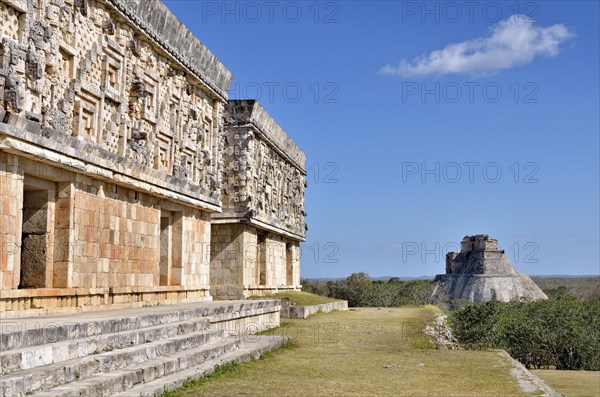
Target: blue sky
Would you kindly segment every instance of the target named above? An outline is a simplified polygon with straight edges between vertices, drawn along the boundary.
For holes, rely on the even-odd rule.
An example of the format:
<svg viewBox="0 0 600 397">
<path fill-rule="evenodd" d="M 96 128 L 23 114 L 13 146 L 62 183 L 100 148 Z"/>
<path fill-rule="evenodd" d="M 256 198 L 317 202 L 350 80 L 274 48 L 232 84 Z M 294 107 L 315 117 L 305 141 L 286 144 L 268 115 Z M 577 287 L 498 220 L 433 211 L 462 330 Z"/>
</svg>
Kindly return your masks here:
<svg viewBox="0 0 600 397">
<path fill-rule="evenodd" d="M 445 255 L 467 234 L 487 233 L 498 240 L 520 272 L 530 274 L 599 274 L 599 69 L 599 3 L 594 1 L 500 2 L 378 2 L 343 1 L 339 2 L 227 2 L 164 0 L 168 7 L 235 74 L 230 98 L 256 97 L 306 153 L 309 185 L 306 197 L 308 240 L 302 247 L 302 277 L 342 277 L 361 270 L 373 276 L 418 276 L 444 273 Z"/>
</svg>

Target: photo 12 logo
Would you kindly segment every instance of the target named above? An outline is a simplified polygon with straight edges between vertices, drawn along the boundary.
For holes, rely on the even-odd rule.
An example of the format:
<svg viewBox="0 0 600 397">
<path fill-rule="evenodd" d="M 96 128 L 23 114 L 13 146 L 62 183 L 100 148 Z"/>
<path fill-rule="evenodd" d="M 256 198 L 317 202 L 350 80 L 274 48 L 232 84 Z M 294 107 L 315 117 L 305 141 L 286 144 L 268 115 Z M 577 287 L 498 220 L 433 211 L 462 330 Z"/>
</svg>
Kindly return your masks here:
<svg viewBox="0 0 600 397">
<path fill-rule="evenodd" d="M 105 265 L 104 271 L 108 271 L 109 262 L 106 251 L 102 248 L 100 243 L 81 241 L 74 241 L 63 244 L 52 241 L 48 243 L 47 249 L 53 252 L 54 257 L 68 257 L 73 255 L 78 258 L 84 263 L 96 264 L 101 262 Z M 123 263 L 136 262 L 142 261 L 143 245 L 139 245 L 134 243 L 126 243 L 119 246 L 120 260 Z M 9 234 L 3 240 L 0 236 L 0 252 L 5 254 L 9 257 L 15 257 L 21 254 L 22 246 L 21 241 L 7 241 Z"/>
<path fill-rule="evenodd" d="M 300 250 L 300 257 L 302 261 L 312 261 L 313 263 L 336 264 L 340 262 L 340 248 L 339 244 L 333 241 L 327 241 L 322 243 L 317 241 Z"/>
<path fill-rule="evenodd" d="M 309 172 L 308 171 L 307 180 L 308 183 L 317 184 L 323 183 L 324 184 L 336 184 L 340 183 L 339 173 L 340 167 L 337 162 L 330 161 L 322 162 L 315 162 L 306 168 Z"/>
<path fill-rule="evenodd" d="M 514 183 L 533 184 L 539 183 L 538 175 L 540 168 L 536 162 L 516 162 L 504 166 L 496 162 L 489 162 L 483 163 L 474 161 L 460 162 L 453 161 L 444 163 L 438 162 L 429 163 L 423 162 L 409 162 L 402 162 L 401 169 L 401 177 L 402 183 L 453 183 L 468 183 L 470 184 L 482 182 L 489 183 L 499 183 L 503 178 Z"/>
<path fill-rule="evenodd" d="M 340 88 L 338 84 L 332 81 L 324 82 L 311 82 L 307 84 L 291 81 L 284 82 L 272 81 L 267 82 L 234 82 L 229 89 L 228 96 L 231 98 L 251 98 L 266 103 L 273 103 L 277 102 L 294 103 L 309 101 L 315 103 L 332 104 L 336 104 L 340 102 L 339 97 Z"/>
<path fill-rule="evenodd" d="M 402 263 L 417 262 L 424 264 L 427 263 L 444 263 L 446 260 L 446 255 L 451 252 L 461 252 L 461 246 L 459 242 L 417 242 L 413 241 L 411 242 L 404 242 L 400 243 Z M 538 255 L 540 248 L 538 242 L 529 241 L 525 242 L 515 242 L 509 245 L 507 255 L 514 264 L 522 263 L 523 264 L 534 264 L 539 262 Z"/>
<path fill-rule="evenodd" d="M 539 95 L 540 88 L 538 84 L 534 82 L 513 82 L 509 84 L 502 84 L 498 82 L 489 82 L 483 83 L 474 81 L 441 83 L 439 82 L 432 83 L 409 81 L 401 83 L 401 93 L 402 103 L 409 103 L 413 102 L 428 103 L 498 103 L 503 100 L 515 103 L 536 104 L 540 102 Z"/>
<path fill-rule="evenodd" d="M 402 1 L 401 14 L 401 19 L 403 23 L 414 21 L 425 23 L 457 23 L 464 22 L 473 23 L 477 21 L 484 21 L 490 23 L 495 23 L 509 16 L 514 18 L 525 19 L 532 22 L 539 11 L 539 5 L 535 2 L 530 1 L 500 2 L 489 1 L 484 2 L 478 1 Z"/>
<path fill-rule="evenodd" d="M 339 22 L 340 7 L 338 2 L 328 1 L 297 2 L 293 1 L 201 1 L 201 21 L 205 23 L 215 21 L 223 23 L 289 23 L 293 24 L 305 21 L 317 24 L 335 24 Z"/>
</svg>

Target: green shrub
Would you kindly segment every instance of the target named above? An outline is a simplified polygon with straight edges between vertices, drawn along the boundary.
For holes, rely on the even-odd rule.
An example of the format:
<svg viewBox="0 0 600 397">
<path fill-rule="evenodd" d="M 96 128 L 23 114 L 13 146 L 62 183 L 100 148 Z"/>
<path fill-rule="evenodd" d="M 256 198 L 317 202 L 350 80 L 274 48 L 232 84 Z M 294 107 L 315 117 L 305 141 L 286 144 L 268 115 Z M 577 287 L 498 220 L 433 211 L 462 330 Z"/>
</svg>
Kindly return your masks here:
<svg viewBox="0 0 600 397">
<path fill-rule="evenodd" d="M 454 309 L 450 315 L 450 323 L 456 338 L 466 348 L 502 348 L 529 368 L 555 367 L 556 369 L 593 370 L 600 370 L 600 299 L 580 299 L 564 294 L 559 294 L 554 298 L 532 302 L 527 301 L 501 302 L 489 302 L 478 305 L 469 304 L 462 308 Z"/>
</svg>

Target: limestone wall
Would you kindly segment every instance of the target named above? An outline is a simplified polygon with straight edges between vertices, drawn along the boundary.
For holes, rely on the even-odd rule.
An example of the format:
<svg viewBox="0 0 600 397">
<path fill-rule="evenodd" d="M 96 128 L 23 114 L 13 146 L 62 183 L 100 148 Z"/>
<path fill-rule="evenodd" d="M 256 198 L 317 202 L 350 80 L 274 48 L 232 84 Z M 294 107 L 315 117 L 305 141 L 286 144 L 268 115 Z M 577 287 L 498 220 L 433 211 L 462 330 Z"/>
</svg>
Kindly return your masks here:
<svg viewBox="0 0 600 397">
<path fill-rule="evenodd" d="M 497 240 L 491 238 L 487 235 L 478 235 L 474 236 L 466 236 L 461 243 L 461 251 L 457 253 L 453 252 L 448 253 L 446 257 L 446 274 L 493 274 L 518 275 L 505 254 L 505 250 L 499 250 Z"/>
<path fill-rule="evenodd" d="M 0 219 L 0 288 L 3 290 L 16 288 L 19 282 L 20 248 L 20 231 L 22 220 L 22 205 L 23 195 L 22 182 L 23 176 L 20 170 L 18 159 L 13 156 L 0 152 L 0 170 Z"/>
<path fill-rule="evenodd" d="M 268 294 L 282 290 L 296 290 L 300 288 L 300 272 L 299 243 L 290 241 L 284 237 L 260 230 L 248 224 L 236 223 L 212 225 L 211 248 L 211 294 L 216 299 L 240 299 L 251 296 Z"/>
<path fill-rule="evenodd" d="M 260 285 L 260 268 L 259 263 L 260 255 L 258 241 L 258 229 L 250 226 L 244 225 L 243 230 L 244 244 L 242 252 L 243 280 L 243 286 L 251 286 Z M 226 225 L 215 225 L 215 227 L 220 228 Z"/>
<path fill-rule="evenodd" d="M 286 160 L 292 163 L 302 170 L 305 170 L 306 156 L 302 151 L 295 143 L 285 132 L 282 128 L 256 100 L 229 100 L 227 106 L 227 122 L 228 126 L 241 126 L 251 124 L 260 132 L 263 140 L 267 141 L 277 149 Z"/>
<path fill-rule="evenodd" d="M 181 285 L 188 287 L 205 287 L 209 285 L 210 263 L 210 243 L 211 233 L 210 214 L 205 212 L 190 208 L 186 208 L 183 213 L 183 236 L 181 237 L 182 245 L 182 263 L 183 272 L 181 280 Z"/>
<path fill-rule="evenodd" d="M 245 247 L 244 234 L 244 225 L 239 225 L 214 225 L 211 230 L 211 261 L 210 276 L 211 294 L 218 299 L 239 299 L 243 297 L 243 275 L 244 255 L 243 248 Z"/>
<path fill-rule="evenodd" d="M 1 0 L 2 39 L 0 46 L 0 100 L 7 112 L 1 119 L 7 124 L 59 143 L 54 149 L 110 170 L 153 183 L 215 205 L 219 205 L 219 132 L 222 128 L 223 106 L 231 75 L 205 47 L 158 1 L 86 0 L 42 0 L 34 2 Z M 18 138 L 31 140 L 21 133 Z"/>
<path fill-rule="evenodd" d="M 334 311 L 344 311 L 348 310 L 348 301 L 340 301 L 321 304 L 305 306 L 295 306 L 290 304 L 289 298 L 284 298 L 282 301 L 281 317 L 286 318 L 292 318 L 305 319 L 320 312 L 327 313 Z"/>
<path fill-rule="evenodd" d="M 304 240 L 306 230 L 304 206 L 305 176 L 305 165 L 306 157 L 277 124 L 256 101 L 236 101 L 228 101 L 226 126 L 224 134 L 225 143 L 223 189 L 223 213 L 215 216 L 216 219 L 227 219 L 244 218 L 262 228 L 299 240 Z"/>
<path fill-rule="evenodd" d="M 212 215 L 211 293 L 219 299 L 235 299 L 287 290 L 300 290 L 300 250 L 299 243 L 305 239 L 306 226 L 304 218 L 305 166 L 306 157 L 283 130 L 257 102 L 252 100 L 233 100 L 228 102 L 225 129 L 222 135 L 224 145 L 223 160 L 223 213 Z"/>
<path fill-rule="evenodd" d="M 265 236 L 264 244 L 259 247 L 259 260 L 262 265 L 260 269 L 260 285 L 285 285 L 285 278 L 281 277 L 285 274 L 285 243 L 282 242 L 280 236 Z"/>
<path fill-rule="evenodd" d="M 232 74 L 180 23 L 160 1 L 126 0 L 0 0 L 0 287 L 0 317 L 60 311 L 205 300 L 209 298 L 211 212 L 221 211 L 221 191 L 223 115 Z"/>
<path fill-rule="evenodd" d="M 299 242 L 305 239 L 304 200 L 306 156 L 256 101 L 226 101 L 232 74 L 157 0 L 0 0 L 0 288 L 0 318 L 65 311 L 208 300 L 211 288 L 217 298 L 239 298 L 275 290 L 299 288 Z"/>
<path fill-rule="evenodd" d="M 19 315 L 58 312 L 88 308 L 121 307 L 159 303 L 209 300 L 210 244 L 210 213 L 160 199 L 151 195 L 10 154 L 0 153 L 0 160 L 5 161 L 0 169 L 1 227 L 0 242 L 1 246 L 0 279 L 2 290 L 0 297 L 0 312 L 20 311 Z M 168 216 L 171 221 L 166 235 L 161 222 Z M 167 251 L 161 246 L 161 237 L 167 235 Z M 0 317 L 9 317 L 17 314 L 0 313 Z M 165 254 L 169 256 L 167 261 L 162 259 Z"/>
<path fill-rule="evenodd" d="M 287 243 L 287 250 L 286 254 L 287 266 L 287 284 L 298 286 L 300 285 L 300 257 L 301 255 L 299 242 L 292 241 Z"/>
<path fill-rule="evenodd" d="M 74 241 L 80 242 L 72 251 L 73 267 L 71 285 L 95 287 L 158 285 L 159 235 L 159 223 L 160 219 L 157 201 L 143 194 L 139 194 L 104 183 L 95 183 L 89 178 L 78 176 L 74 194 L 74 212 L 73 223 Z"/>
<path fill-rule="evenodd" d="M 167 285 L 200 286 L 208 287 L 209 257 L 206 246 L 210 239 L 210 219 L 207 213 L 191 208 L 161 202 L 156 198 L 146 194 L 124 189 L 108 183 L 94 183 L 92 180 L 77 176 L 85 181 L 77 184 L 78 188 L 74 195 L 74 241 L 83 242 L 73 253 L 73 279 L 69 286 L 112 287 Z M 166 279 L 161 280 L 160 261 L 160 244 L 161 210 L 164 216 L 165 209 L 175 217 L 171 253 L 172 266 Z"/>
</svg>

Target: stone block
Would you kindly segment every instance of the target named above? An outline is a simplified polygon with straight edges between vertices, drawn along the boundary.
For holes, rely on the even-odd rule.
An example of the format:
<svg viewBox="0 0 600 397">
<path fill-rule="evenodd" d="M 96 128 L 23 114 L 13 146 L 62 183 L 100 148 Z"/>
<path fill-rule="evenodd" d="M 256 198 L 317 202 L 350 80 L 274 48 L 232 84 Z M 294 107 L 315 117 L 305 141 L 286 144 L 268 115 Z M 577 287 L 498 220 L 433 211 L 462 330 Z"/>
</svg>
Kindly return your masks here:
<svg viewBox="0 0 600 397">
<path fill-rule="evenodd" d="M 46 270 L 48 259 L 47 247 L 48 243 L 46 235 L 29 235 L 23 239 L 22 248 L 22 260 L 21 285 L 26 288 L 44 288 L 46 285 Z"/>
</svg>

